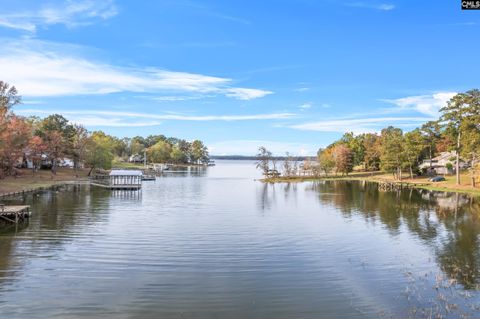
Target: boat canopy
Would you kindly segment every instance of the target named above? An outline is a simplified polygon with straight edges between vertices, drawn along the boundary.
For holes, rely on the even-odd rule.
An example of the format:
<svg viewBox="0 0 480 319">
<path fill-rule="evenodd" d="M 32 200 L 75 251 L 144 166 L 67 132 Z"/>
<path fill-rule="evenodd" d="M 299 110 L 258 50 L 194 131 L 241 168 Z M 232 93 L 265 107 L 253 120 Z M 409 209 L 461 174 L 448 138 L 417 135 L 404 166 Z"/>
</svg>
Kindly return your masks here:
<svg viewBox="0 0 480 319">
<path fill-rule="evenodd" d="M 142 176 L 143 174 L 141 170 L 112 170 L 109 175 L 112 176 Z"/>
</svg>

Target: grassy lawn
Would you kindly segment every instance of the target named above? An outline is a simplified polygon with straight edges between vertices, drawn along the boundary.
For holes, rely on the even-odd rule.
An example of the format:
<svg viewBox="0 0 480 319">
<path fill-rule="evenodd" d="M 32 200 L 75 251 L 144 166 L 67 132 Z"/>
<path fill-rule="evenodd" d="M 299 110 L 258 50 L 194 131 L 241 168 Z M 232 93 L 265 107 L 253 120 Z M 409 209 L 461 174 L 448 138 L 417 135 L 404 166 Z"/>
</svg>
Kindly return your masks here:
<svg viewBox="0 0 480 319">
<path fill-rule="evenodd" d="M 50 170 L 42 170 L 38 171 L 33 175 L 31 169 L 21 169 L 18 177 L 14 177 L 10 176 L 0 179 L 0 194 L 15 192 L 47 187 L 68 182 L 85 180 L 89 171 L 89 169 L 78 170 L 78 178 L 75 174 L 74 170 L 69 168 L 59 168 L 56 175 L 53 175 Z"/>
<path fill-rule="evenodd" d="M 142 163 L 132 163 L 114 160 L 112 164 L 112 168 L 123 169 L 144 169 L 144 164 Z"/>
</svg>

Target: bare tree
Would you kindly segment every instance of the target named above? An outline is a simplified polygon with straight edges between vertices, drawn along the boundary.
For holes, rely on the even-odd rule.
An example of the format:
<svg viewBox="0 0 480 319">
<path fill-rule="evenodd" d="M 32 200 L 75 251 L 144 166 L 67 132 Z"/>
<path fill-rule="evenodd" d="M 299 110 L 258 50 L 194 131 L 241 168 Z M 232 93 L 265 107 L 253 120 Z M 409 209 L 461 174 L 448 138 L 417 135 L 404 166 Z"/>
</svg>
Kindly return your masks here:
<svg viewBox="0 0 480 319">
<path fill-rule="evenodd" d="M 262 170 L 263 176 L 267 176 L 270 169 L 270 162 L 272 159 L 272 153 L 265 148 L 267 147 L 262 146 L 258 148 L 258 152 L 256 156 L 257 157 L 256 168 Z"/>
<path fill-rule="evenodd" d="M 292 171 L 292 166 L 291 157 L 289 153 L 290 152 L 286 152 L 286 156 L 283 165 L 283 172 L 285 176 L 290 176 Z"/>
</svg>

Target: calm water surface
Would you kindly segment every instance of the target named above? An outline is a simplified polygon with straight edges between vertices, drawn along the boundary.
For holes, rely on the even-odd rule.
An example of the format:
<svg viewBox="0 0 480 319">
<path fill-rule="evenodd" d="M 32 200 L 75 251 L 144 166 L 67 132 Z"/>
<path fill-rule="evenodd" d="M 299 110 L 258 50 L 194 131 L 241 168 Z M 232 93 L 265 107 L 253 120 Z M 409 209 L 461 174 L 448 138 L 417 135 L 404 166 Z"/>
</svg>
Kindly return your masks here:
<svg viewBox="0 0 480 319">
<path fill-rule="evenodd" d="M 432 193 L 427 191 L 379 192 L 375 184 L 356 182 L 331 182 L 265 185 L 254 180 L 258 175 L 251 161 L 218 161 L 215 167 L 168 173 L 153 182 L 145 182 L 141 192 L 113 192 L 89 186 L 71 186 L 24 197 L 12 198 L 10 202 L 31 204 L 34 214 L 27 225 L 0 230 L 0 318 L 230 318 L 433 318 L 437 315 L 447 318 L 480 318 L 480 206 L 476 200 L 453 194 Z"/>
</svg>

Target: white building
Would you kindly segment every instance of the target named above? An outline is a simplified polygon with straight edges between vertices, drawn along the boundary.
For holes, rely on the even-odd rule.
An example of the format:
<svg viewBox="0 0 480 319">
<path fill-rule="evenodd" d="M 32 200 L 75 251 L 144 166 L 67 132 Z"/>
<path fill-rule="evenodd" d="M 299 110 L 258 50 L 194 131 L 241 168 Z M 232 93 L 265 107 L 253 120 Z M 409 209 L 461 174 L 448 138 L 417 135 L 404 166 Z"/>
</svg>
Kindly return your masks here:
<svg viewBox="0 0 480 319">
<path fill-rule="evenodd" d="M 455 172 L 456 162 L 456 151 L 452 151 L 450 152 L 444 152 L 440 153 L 437 157 L 432 158 L 430 163 L 430 159 L 426 159 L 418 166 L 421 170 L 431 174 L 436 174 L 441 175 L 452 174 Z M 460 157 L 460 169 L 468 168 L 468 163 Z"/>
</svg>

